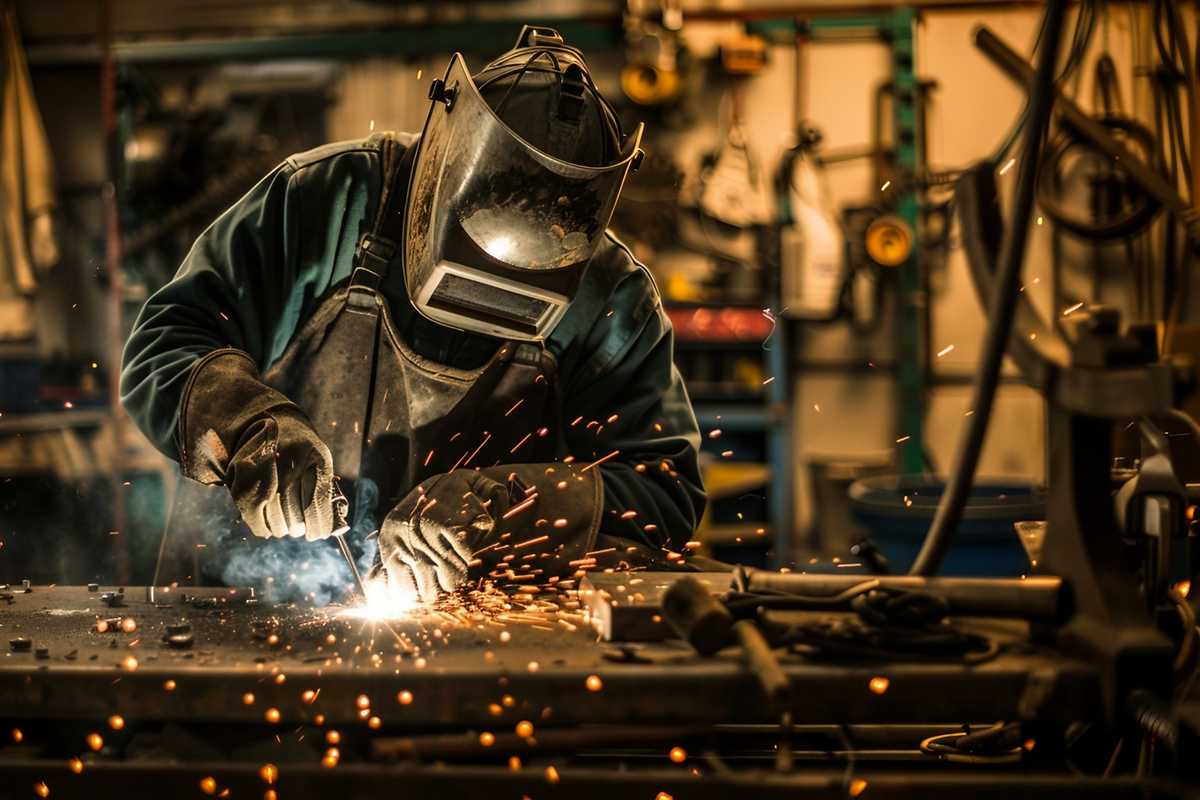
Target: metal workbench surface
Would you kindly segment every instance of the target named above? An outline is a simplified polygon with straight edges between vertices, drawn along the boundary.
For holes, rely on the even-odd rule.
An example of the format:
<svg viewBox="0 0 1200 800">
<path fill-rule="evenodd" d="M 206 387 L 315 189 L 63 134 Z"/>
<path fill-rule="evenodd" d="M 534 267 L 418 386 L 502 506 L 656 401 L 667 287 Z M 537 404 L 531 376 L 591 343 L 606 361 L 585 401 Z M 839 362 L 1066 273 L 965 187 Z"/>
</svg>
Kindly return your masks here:
<svg viewBox="0 0 1200 800">
<path fill-rule="evenodd" d="M 573 609 L 566 612 L 520 610 L 501 616 L 425 612 L 388 623 L 392 628 L 345 615 L 342 607 L 315 609 L 245 600 L 245 591 L 176 589 L 153 597 L 143 586 L 124 590 L 124 607 L 109 607 L 98 592 L 82 587 L 35 587 L 0 605 L 0 635 L 5 648 L 0 663 L 0 709 L 7 718 L 98 718 L 117 713 L 136 719 L 231 721 L 282 725 L 320 720 L 364 723 L 374 716 L 383 727 L 492 725 L 525 719 L 552 725 L 619 722 L 698 723 L 762 721 L 773 718 L 734 653 L 703 660 L 678 641 L 631 646 L 601 642 Z M 1023 624 L 996 620 L 971 623 L 1011 647 L 986 664 L 821 664 L 786 655 L 782 661 L 793 683 L 797 722 L 945 722 L 1038 717 L 1063 721 L 1095 718 L 1101 708 L 1095 674 L 1081 663 L 1023 646 Z M 194 641 L 190 649 L 173 649 L 161 640 L 168 625 L 188 621 Z M 879 694 L 868 687 L 873 676 L 887 676 L 887 690 Z M 31 640 L 28 652 L 14 652 L 9 641 L 21 637 Z"/>
</svg>

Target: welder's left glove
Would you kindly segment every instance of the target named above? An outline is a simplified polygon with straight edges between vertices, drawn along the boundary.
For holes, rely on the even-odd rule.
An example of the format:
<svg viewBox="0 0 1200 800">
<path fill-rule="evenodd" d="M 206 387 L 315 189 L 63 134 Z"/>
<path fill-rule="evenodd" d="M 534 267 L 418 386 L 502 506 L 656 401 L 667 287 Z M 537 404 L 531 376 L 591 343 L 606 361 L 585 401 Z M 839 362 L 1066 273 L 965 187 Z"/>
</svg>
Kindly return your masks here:
<svg viewBox="0 0 1200 800">
<path fill-rule="evenodd" d="M 429 478 L 409 493 L 389 514 L 380 529 L 378 562 L 372 576 L 385 575 L 390 590 L 403 592 L 414 584 L 422 600 L 427 603 L 506 562 L 513 575 L 532 574 L 536 583 L 570 572 L 570 564 L 592 548 L 599 525 L 603 493 L 598 469 L 585 470 L 567 463 L 506 465 L 479 469 L 462 469 Z"/>
</svg>

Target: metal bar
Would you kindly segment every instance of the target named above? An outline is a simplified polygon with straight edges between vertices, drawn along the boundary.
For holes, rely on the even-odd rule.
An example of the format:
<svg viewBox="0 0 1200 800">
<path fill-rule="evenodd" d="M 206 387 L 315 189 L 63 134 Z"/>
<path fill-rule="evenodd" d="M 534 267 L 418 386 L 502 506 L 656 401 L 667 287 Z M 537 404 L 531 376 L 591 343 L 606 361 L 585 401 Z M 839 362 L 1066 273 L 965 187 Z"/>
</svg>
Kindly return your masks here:
<svg viewBox="0 0 1200 800">
<path fill-rule="evenodd" d="M 908 259 L 898 267 L 899 285 L 897 324 L 897 354 L 898 406 L 896 412 L 896 438 L 904 441 L 897 446 L 901 472 L 905 474 L 921 474 L 924 470 L 924 385 L 927 371 L 926 332 L 927 300 L 920 256 L 919 227 L 920 197 L 911 191 L 900 198 L 896 211 L 914 234 L 914 245 Z M 900 8 L 884 19 L 882 29 L 890 40 L 892 52 L 892 122 L 895 165 L 900 174 L 917 174 L 923 167 L 921 116 L 918 112 L 920 87 L 915 71 L 915 12 L 910 8 Z"/>
<path fill-rule="evenodd" d="M 1049 622 L 1060 621 L 1063 610 L 1063 582 L 1061 578 L 1045 576 L 1022 579 L 897 576 L 870 576 L 835 574 L 797 574 L 755 570 L 748 573 L 748 588 L 752 591 L 773 591 L 818 596 L 835 595 L 869 579 L 878 581 L 881 588 L 922 592 L 945 599 L 952 615 L 1010 617 Z"/>
<path fill-rule="evenodd" d="M 473 52 L 498 51 L 511 46 L 522 21 L 499 20 L 309 35 L 261 36 L 145 41 L 119 41 L 112 44 L 113 58 L 124 63 L 182 62 L 236 60 L 257 61 L 284 58 L 332 58 L 383 55 L 415 56 L 447 53 L 463 49 Z M 621 42 L 622 30 L 617 18 L 612 24 L 565 21 L 556 24 L 568 42 L 585 49 L 616 47 Z M 80 45 L 36 45 L 29 48 L 29 62 L 37 65 L 94 63 L 102 59 L 102 51 L 94 44 Z"/>
</svg>

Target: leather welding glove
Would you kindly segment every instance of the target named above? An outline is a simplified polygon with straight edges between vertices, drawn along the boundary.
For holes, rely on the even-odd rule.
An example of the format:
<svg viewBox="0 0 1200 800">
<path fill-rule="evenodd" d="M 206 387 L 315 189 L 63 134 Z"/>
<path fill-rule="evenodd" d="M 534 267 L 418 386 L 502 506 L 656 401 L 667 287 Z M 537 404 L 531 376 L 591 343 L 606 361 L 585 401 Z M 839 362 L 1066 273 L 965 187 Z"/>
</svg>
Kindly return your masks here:
<svg viewBox="0 0 1200 800">
<path fill-rule="evenodd" d="M 245 352 L 231 348 L 214 351 L 198 361 L 191 371 L 182 397 L 177 433 L 181 467 L 185 476 L 206 484 L 224 483 L 243 519 L 254 535 L 265 538 L 306 536 L 309 541 L 329 537 L 333 528 L 334 473 L 331 454 L 299 407 L 260 380 L 254 360 Z"/>
<path fill-rule="evenodd" d="M 391 592 L 414 584 L 422 601 L 431 602 L 442 592 L 455 591 L 473 575 L 480 575 L 511 561 L 501 574 L 514 577 L 518 568 L 539 582 L 567 572 L 570 564 L 593 546 L 599 525 L 603 493 L 598 471 L 558 463 L 505 465 L 474 470 L 465 468 L 430 478 L 411 491 L 388 515 L 379 532 L 379 565 L 371 574 L 385 573 Z"/>
</svg>

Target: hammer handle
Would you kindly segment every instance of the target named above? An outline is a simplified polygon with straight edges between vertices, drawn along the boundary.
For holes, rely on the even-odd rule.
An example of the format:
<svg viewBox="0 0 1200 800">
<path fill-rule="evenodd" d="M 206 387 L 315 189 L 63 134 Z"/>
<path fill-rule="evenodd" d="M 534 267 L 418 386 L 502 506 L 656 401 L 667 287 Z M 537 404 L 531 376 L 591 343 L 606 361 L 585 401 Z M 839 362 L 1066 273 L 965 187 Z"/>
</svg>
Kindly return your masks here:
<svg viewBox="0 0 1200 800">
<path fill-rule="evenodd" d="M 734 623 L 733 630 L 740 646 L 747 666 L 754 675 L 768 700 L 773 704 L 778 704 L 786 698 L 790 690 L 790 681 L 780 666 L 773 652 L 754 622 L 749 619 L 742 619 Z"/>
</svg>

